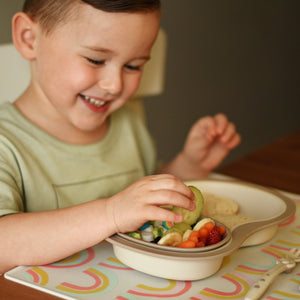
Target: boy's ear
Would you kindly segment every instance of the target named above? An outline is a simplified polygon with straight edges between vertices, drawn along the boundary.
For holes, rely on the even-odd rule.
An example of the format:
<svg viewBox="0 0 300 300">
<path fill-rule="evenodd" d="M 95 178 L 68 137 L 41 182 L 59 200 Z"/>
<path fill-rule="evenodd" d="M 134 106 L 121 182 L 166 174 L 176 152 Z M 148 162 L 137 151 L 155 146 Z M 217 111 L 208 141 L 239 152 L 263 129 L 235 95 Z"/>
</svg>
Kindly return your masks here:
<svg viewBox="0 0 300 300">
<path fill-rule="evenodd" d="M 12 35 L 13 41 L 15 46 L 19 52 L 25 59 L 32 60 L 35 58 L 35 50 L 36 32 L 37 28 L 36 23 L 32 21 L 30 17 L 26 14 L 22 12 L 17 12 L 14 16 L 12 20 Z"/>
</svg>

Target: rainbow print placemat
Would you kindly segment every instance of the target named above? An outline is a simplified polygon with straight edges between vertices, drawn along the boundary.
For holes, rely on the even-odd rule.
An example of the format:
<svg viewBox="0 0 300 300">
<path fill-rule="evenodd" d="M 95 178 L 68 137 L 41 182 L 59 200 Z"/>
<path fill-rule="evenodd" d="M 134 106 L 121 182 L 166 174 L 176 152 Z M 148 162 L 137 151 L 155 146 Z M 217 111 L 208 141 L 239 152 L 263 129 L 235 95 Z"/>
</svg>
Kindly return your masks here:
<svg viewBox="0 0 300 300">
<path fill-rule="evenodd" d="M 233 254 L 225 258 L 221 269 L 212 277 L 197 281 L 177 281 L 158 278 L 130 269 L 115 258 L 111 245 L 106 242 L 101 243 L 54 264 L 42 266 L 24 267 L 18 267 L 6 273 L 4 277 L 65 299 L 82 299 L 86 300 L 99 299 L 131 300 L 160 299 L 206 300 L 217 299 L 244 299 L 250 287 L 259 277 L 276 263 L 276 259 L 282 256 L 291 248 L 295 247 L 300 249 L 300 196 L 295 199 L 297 206 L 297 213 L 290 221 L 280 225 L 278 233 L 271 241 L 259 246 L 241 248 Z M 281 274 L 271 286 L 263 299 L 274 300 L 283 300 L 300 299 L 300 292 L 298 288 L 300 281 L 300 264 L 290 274 Z"/>
</svg>

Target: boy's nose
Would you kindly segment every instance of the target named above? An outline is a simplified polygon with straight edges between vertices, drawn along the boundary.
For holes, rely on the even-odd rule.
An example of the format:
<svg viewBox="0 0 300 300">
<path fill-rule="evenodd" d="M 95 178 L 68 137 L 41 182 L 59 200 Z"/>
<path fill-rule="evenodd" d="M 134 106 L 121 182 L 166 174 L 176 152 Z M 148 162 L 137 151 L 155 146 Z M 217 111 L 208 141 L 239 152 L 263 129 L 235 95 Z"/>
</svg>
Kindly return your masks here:
<svg viewBox="0 0 300 300">
<path fill-rule="evenodd" d="M 118 95 L 122 90 L 123 85 L 121 73 L 121 70 L 113 69 L 108 69 L 103 72 L 101 72 L 100 77 L 98 81 L 98 85 L 100 89 L 112 95 Z"/>
</svg>

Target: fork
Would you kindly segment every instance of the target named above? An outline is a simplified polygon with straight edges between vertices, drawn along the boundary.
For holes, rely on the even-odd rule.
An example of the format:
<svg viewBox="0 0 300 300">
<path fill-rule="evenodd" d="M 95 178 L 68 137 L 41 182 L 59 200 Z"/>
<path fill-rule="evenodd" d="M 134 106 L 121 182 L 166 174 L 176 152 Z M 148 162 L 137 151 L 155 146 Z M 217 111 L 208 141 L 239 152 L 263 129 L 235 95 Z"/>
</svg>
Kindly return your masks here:
<svg viewBox="0 0 300 300">
<path fill-rule="evenodd" d="M 268 271 L 255 283 L 253 285 L 250 289 L 246 297 L 245 296 L 245 300 L 253 300 L 260 299 L 260 298 L 264 293 L 276 277 L 278 275 L 283 272 L 289 273 L 290 272 L 296 267 L 296 263 L 300 261 L 300 249 L 292 248 L 287 253 L 286 258 L 281 258 L 276 261 L 276 265 Z"/>
</svg>

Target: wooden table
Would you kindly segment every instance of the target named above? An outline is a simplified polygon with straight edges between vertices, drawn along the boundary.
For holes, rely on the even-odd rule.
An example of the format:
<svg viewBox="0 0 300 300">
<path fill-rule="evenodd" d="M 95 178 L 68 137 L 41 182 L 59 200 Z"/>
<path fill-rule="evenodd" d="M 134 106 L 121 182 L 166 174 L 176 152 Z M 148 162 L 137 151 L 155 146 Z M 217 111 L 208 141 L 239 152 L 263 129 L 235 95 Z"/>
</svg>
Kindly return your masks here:
<svg viewBox="0 0 300 300">
<path fill-rule="evenodd" d="M 272 187 L 294 193 L 300 194 L 300 130 L 285 137 L 281 138 L 270 144 L 218 170 L 220 173 L 258 184 Z M 9 300 L 13 299 L 32 300 L 53 300 L 58 298 L 19 284 L 15 283 L 0 276 L 0 300 Z"/>
<path fill-rule="evenodd" d="M 300 130 L 279 139 L 252 153 L 230 164 L 219 169 L 218 172 L 247 181 L 266 186 L 272 187 L 294 193 L 300 194 Z"/>
</svg>

